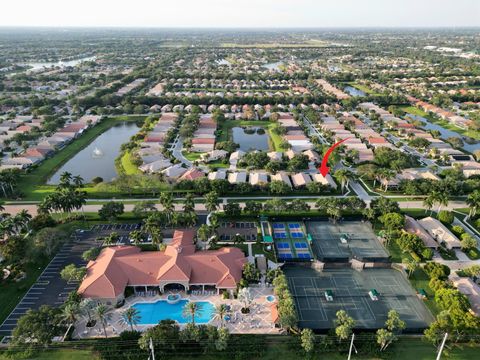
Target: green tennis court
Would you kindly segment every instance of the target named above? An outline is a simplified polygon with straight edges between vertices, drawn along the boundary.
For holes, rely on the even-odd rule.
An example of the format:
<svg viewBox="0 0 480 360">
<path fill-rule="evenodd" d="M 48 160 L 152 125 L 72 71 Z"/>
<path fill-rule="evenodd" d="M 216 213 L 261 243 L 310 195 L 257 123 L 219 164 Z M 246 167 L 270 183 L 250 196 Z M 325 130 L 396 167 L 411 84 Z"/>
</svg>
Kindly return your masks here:
<svg viewBox="0 0 480 360">
<path fill-rule="evenodd" d="M 315 221 L 306 223 L 307 232 L 312 236 L 312 250 L 318 259 L 325 262 L 346 262 L 351 259 L 355 259 L 365 262 L 388 262 L 388 254 L 377 238 L 370 224 L 359 221 L 346 221 L 334 224 L 327 221 Z"/>
<path fill-rule="evenodd" d="M 292 265 L 287 265 L 283 268 L 288 280 L 290 290 L 295 300 L 300 326 L 319 330 L 332 328 L 337 311 L 342 309 L 355 319 L 357 328 L 372 329 L 383 327 L 389 310 L 394 309 L 407 324 L 408 329 L 415 330 L 426 328 L 433 319 L 432 315 L 413 290 L 405 277 L 398 271 L 391 269 L 367 269 L 360 272 L 349 268 L 339 269 L 326 269 L 320 272 L 310 268 Z M 374 293 L 378 292 L 378 300 L 374 302 L 368 293 L 373 290 Z M 333 297 L 333 301 L 327 301 L 326 292 Z"/>
</svg>

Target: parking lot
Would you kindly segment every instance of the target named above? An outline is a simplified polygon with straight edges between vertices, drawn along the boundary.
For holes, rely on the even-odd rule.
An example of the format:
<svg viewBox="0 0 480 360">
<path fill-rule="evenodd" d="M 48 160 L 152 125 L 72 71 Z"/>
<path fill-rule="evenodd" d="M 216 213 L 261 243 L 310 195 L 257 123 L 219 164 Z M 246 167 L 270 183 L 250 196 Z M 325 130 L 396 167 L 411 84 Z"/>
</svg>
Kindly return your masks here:
<svg viewBox="0 0 480 360">
<path fill-rule="evenodd" d="M 37 309 L 42 305 L 58 306 L 64 303 L 69 293 L 77 289 L 78 283 L 72 282 L 69 283 L 61 278 L 60 273 L 65 266 L 73 263 L 77 266 L 85 266 L 86 262 L 82 258 L 82 253 L 86 250 L 99 245 L 95 238 L 108 235 L 113 231 L 118 232 L 121 237 L 128 239 L 129 232 L 140 228 L 140 224 L 106 224 L 104 225 L 95 225 L 89 230 L 78 230 L 74 233 L 69 241 L 63 245 L 55 256 L 47 266 L 34 284 L 28 291 L 12 312 L 0 326 L 0 336 L 9 336 L 16 325 L 18 319 L 30 309 Z"/>
</svg>

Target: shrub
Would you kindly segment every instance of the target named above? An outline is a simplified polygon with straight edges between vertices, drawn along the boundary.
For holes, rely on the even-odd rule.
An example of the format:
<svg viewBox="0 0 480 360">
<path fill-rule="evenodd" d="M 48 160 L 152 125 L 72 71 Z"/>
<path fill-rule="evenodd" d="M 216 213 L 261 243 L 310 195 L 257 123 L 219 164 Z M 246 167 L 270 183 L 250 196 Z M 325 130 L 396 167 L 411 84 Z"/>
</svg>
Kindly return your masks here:
<svg viewBox="0 0 480 360">
<path fill-rule="evenodd" d="M 450 274 L 450 268 L 447 266 L 439 263 L 433 262 L 428 262 L 424 267 L 425 272 L 429 275 L 430 278 L 435 278 L 443 280 L 447 279 L 449 274 Z"/>
<path fill-rule="evenodd" d="M 422 250 L 421 254 L 423 259 L 426 260 L 431 260 L 433 258 L 434 252 L 433 250 L 429 248 L 426 248 Z"/>
<path fill-rule="evenodd" d="M 438 219 L 443 223 L 448 225 L 452 224 L 454 220 L 454 216 L 452 212 L 445 210 L 441 210 L 438 214 Z"/>
<path fill-rule="evenodd" d="M 454 234 L 458 236 L 461 236 L 464 232 L 465 234 L 465 231 L 463 227 L 458 225 L 453 225 L 451 229 Z"/>
</svg>

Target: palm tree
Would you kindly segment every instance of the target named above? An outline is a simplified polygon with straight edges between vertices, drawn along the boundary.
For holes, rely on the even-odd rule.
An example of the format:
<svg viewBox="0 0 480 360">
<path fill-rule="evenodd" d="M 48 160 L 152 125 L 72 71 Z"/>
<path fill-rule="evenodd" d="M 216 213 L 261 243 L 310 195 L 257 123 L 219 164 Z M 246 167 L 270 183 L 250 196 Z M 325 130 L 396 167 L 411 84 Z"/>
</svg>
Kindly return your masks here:
<svg viewBox="0 0 480 360">
<path fill-rule="evenodd" d="M 189 213 L 194 212 L 195 208 L 194 197 L 192 193 L 188 193 L 185 197 L 185 199 L 183 209 L 185 213 Z"/>
<path fill-rule="evenodd" d="M 80 308 L 79 304 L 75 303 L 69 303 L 63 308 L 62 313 L 62 317 L 66 322 L 70 324 L 74 324 L 77 320 L 77 316 L 80 312 Z"/>
<path fill-rule="evenodd" d="M 444 206 L 448 206 L 449 199 L 447 194 L 443 192 L 436 191 L 434 190 L 427 196 L 426 200 L 429 199 L 428 201 L 431 202 L 432 206 L 436 204 L 438 204 L 437 213 L 441 210 L 442 205 Z"/>
<path fill-rule="evenodd" d="M 60 186 L 63 187 L 67 187 L 69 186 L 72 179 L 72 174 L 69 172 L 66 171 L 62 173 L 60 177 Z"/>
<path fill-rule="evenodd" d="M 349 177 L 349 173 L 348 171 L 344 169 L 339 169 L 341 170 L 337 170 L 334 174 L 334 177 L 339 183 L 340 181 L 342 193 L 344 193 L 344 190 L 347 185 L 348 188 Z"/>
<path fill-rule="evenodd" d="M 171 219 L 174 212 L 174 208 L 173 197 L 172 193 L 168 192 L 164 192 L 160 194 L 160 198 L 159 200 L 163 208 L 163 210 L 168 220 L 169 226 L 171 223 Z"/>
<path fill-rule="evenodd" d="M 205 205 L 206 209 L 210 212 L 213 212 L 218 209 L 219 203 L 218 194 L 214 191 L 210 191 L 212 192 L 207 193 L 204 198 L 205 200 Z"/>
<path fill-rule="evenodd" d="M 95 315 L 101 324 L 102 325 L 105 337 L 106 339 L 108 336 L 106 331 L 107 321 L 111 318 L 111 314 L 107 313 L 109 312 L 109 308 L 105 305 L 103 304 L 99 304 L 95 309 Z"/>
<path fill-rule="evenodd" d="M 163 240 L 163 235 L 162 231 L 158 228 L 155 228 L 150 231 L 150 232 L 152 244 L 158 247 L 162 244 Z"/>
<path fill-rule="evenodd" d="M 191 317 L 192 321 L 191 323 L 195 326 L 195 317 L 197 314 L 201 314 L 202 310 L 201 306 L 199 303 L 190 301 L 184 306 L 183 311 L 183 315 L 186 317 Z"/>
<path fill-rule="evenodd" d="M 224 304 L 220 304 L 216 306 L 215 311 L 214 319 L 216 319 L 220 321 L 221 327 L 225 327 L 224 326 L 225 317 L 228 311 L 227 306 Z"/>
<path fill-rule="evenodd" d="M 411 276 L 416 269 L 418 265 L 418 262 L 413 259 L 409 260 L 407 260 L 407 264 L 406 262 L 408 273 L 408 277 L 412 277 Z"/>
<path fill-rule="evenodd" d="M 480 190 L 476 190 L 467 196 L 466 202 L 468 205 L 470 209 L 469 210 L 469 218 L 474 217 L 480 207 Z"/>
<path fill-rule="evenodd" d="M 135 326 L 140 322 L 141 316 L 139 312 L 136 308 L 132 307 L 130 307 L 122 313 L 121 318 L 121 322 L 126 325 L 130 326 L 132 333 L 134 330 L 134 326 Z"/>
<path fill-rule="evenodd" d="M 138 246 L 141 242 L 143 238 L 144 234 L 139 230 L 135 230 L 131 232 L 130 232 L 129 236 L 133 241 L 134 245 Z"/>
<path fill-rule="evenodd" d="M 425 213 L 426 213 L 428 209 L 430 212 L 430 216 L 432 213 L 432 209 L 434 204 L 432 199 L 431 196 L 428 196 L 424 199 L 423 204 L 423 205 L 425 209 Z"/>
<path fill-rule="evenodd" d="M 87 315 L 88 323 L 92 324 L 92 318 L 91 311 L 93 310 L 95 303 L 91 298 L 84 298 L 80 303 L 80 310 L 83 314 Z"/>
<path fill-rule="evenodd" d="M 84 179 L 79 175 L 75 175 L 77 176 L 73 176 L 72 181 L 73 181 L 73 185 L 75 185 L 75 187 L 79 188 L 83 187 L 84 183 Z"/>
</svg>

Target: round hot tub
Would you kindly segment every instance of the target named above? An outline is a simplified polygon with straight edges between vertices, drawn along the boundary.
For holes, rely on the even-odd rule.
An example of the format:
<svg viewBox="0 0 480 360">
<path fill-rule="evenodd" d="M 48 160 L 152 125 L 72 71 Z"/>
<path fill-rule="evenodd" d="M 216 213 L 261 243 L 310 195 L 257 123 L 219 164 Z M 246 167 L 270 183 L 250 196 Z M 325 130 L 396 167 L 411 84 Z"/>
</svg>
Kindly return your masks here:
<svg viewBox="0 0 480 360">
<path fill-rule="evenodd" d="M 178 294 L 169 294 L 167 297 L 167 302 L 170 304 L 174 304 L 178 303 L 181 299 L 181 296 Z"/>
<path fill-rule="evenodd" d="M 276 299 L 274 295 L 268 295 L 267 297 L 266 295 L 266 300 L 269 302 L 274 302 Z"/>
</svg>

